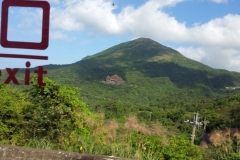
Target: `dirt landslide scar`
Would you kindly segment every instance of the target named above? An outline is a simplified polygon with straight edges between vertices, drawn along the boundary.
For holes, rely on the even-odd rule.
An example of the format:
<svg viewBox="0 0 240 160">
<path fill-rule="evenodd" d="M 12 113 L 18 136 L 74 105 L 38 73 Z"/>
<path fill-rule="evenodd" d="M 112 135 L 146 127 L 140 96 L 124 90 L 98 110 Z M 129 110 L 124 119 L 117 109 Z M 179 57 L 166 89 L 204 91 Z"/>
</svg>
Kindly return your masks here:
<svg viewBox="0 0 240 160">
<path fill-rule="evenodd" d="M 50 9 L 50 5 L 47 1 L 37 0 L 3 0 L 2 2 L 1 23 L 1 28 L 0 32 L 1 36 L 0 43 L 1 46 L 7 48 L 33 49 L 40 50 L 44 50 L 48 48 L 49 42 L 49 25 Z M 7 39 L 8 27 L 8 19 L 9 7 L 12 7 L 10 6 L 17 7 L 31 7 L 40 8 L 43 10 L 42 29 L 42 33 L 41 42 L 37 43 L 38 42 L 28 42 L 14 41 L 10 41 Z M 29 59 L 44 60 L 48 60 L 48 56 L 27 55 L 13 54 L 0 53 L 0 57 L 3 58 L 12 58 Z M 7 79 L 3 82 L 8 85 L 11 81 L 14 84 L 18 85 L 19 83 L 16 77 L 15 76 L 19 69 L 20 68 L 6 68 L 8 75 Z M 43 69 L 43 66 L 38 66 L 36 71 L 34 69 L 34 73 L 36 73 L 38 77 L 38 85 L 41 86 L 46 86 L 46 85 L 43 81 L 43 75 L 48 73 L 47 72 L 47 71 Z M 28 60 L 25 65 L 26 66 L 25 73 L 25 79 L 24 83 L 25 85 L 29 85 L 30 77 L 30 71 L 29 66 L 30 68 L 31 64 Z M 0 69 L 0 76 L 2 76 L 2 73 Z"/>
</svg>

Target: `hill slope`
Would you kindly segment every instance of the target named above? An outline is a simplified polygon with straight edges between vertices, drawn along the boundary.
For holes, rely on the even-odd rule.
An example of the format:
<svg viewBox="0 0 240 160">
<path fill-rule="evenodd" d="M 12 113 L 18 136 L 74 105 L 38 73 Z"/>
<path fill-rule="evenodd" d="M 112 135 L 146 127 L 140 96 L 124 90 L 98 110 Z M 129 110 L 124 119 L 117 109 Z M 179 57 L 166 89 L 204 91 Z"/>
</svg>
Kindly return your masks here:
<svg viewBox="0 0 240 160">
<path fill-rule="evenodd" d="M 140 38 L 135 40 L 119 44 L 94 55 L 86 57 L 80 61 L 70 65 L 53 67 L 55 66 L 51 64 L 51 68 L 48 72 L 48 77 L 63 84 L 79 87 L 84 101 L 91 105 L 95 105 L 103 101 L 117 101 L 121 103 L 145 106 L 154 105 L 162 106 L 177 101 L 191 101 L 197 99 L 211 98 L 226 93 L 225 87 L 230 86 L 240 86 L 240 74 L 238 73 L 214 69 L 195 61 L 185 57 L 175 50 L 162 45 L 150 39 L 144 38 Z M 108 75 L 111 76 L 116 74 L 124 80 L 124 84 L 120 85 L 109 85 L 101 83 Z"/>
</svg>

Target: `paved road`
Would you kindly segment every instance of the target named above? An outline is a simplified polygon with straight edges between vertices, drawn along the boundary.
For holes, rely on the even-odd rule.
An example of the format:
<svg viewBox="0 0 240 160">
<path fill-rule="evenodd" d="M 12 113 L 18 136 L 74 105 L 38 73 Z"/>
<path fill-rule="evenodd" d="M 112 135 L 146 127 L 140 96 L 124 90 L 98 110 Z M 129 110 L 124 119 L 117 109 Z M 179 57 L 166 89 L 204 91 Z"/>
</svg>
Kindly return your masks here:
<svg viewBox="0 0 240 160">
<path fill-rule="evenodd" d="M 81 154 L 73 152 L 69 152 L 53 150 L 36 149 L 32 148 L 21 147 L 6 145 L 0 145 L 0 160 L 131 160 L 129 159 L 121 158 L 109 156 L 99 155 Z"/>
</svg>

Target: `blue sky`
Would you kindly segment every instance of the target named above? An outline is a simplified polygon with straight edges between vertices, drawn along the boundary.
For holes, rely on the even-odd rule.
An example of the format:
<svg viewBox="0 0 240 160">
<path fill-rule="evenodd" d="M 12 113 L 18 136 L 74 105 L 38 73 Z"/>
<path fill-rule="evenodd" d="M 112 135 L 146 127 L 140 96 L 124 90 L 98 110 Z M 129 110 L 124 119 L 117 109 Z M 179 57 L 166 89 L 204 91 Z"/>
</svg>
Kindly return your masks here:
<svg viewBox="0 0 240 160">
<path fill-rule="evenodd" d="M 177 50 L 186 57 L 193 59 L 214 68 L 223 69 L 240 72 L 240 0 L 48 0 L 51 6 L 50 31 L 50 36 L 49 47 L 45 50 L 13 49 L 0 47 L 0 53 L 24 54 L 35 55 L 42 55 L 50 57 L 48 61 L 30 60 L 32 67 L 47 64 L 69 64 L 78 61 L 87 56 L 97 53 L 114 45 L 140 37 L 146 37 Z M 40 9 L 17 7 L 9 7 L 9 13 L 8 40 L 39 42 L 41 31 L 42 10 Z M 20 68 L 24 67 L 27 60 L 0 58 L 0 69 L 7 68 Z"/>
</svg>

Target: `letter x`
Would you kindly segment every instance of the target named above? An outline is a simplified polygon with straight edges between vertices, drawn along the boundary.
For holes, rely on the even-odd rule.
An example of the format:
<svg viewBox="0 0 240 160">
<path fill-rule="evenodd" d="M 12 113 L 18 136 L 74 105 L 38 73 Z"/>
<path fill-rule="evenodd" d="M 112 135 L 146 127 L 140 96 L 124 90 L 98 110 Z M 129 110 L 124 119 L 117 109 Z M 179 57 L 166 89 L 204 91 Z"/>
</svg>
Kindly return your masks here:
<svg viewBox="0 0 240 160">
<path fill-rule="evenodd" d="M 4 83 L 7 84 L 9 84 L 12 80 L 14 84 L 19 84 L 15 76 L 15 75 L 18 71 L 19 69 L 18 68 L 14 68 L 13 70 L 10 68 L 6 68 L 7 71 L 9 75 L 7 79 L 6 79 Z"/>
</svg>

